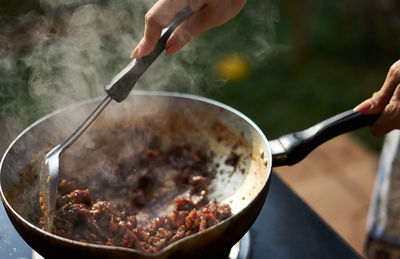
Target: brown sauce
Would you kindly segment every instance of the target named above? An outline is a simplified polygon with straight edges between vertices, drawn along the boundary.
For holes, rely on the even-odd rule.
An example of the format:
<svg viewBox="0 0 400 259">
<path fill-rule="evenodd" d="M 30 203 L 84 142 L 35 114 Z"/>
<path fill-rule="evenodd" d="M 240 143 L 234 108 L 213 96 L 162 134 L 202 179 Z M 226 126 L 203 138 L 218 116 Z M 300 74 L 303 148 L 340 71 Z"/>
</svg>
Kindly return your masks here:
<svg viewBox="0 0 400 259">
<path fill-rule="evenodd" d="M 86 188 L 74 179 L 63 179 L 59 182 L 56 209 L 53 223 L 54 233 L 60 236 L 79 241 L 90 243 L 132 248 L 147 253 L 155 253 L 170 244 L 183 238 L 202 231 L 215 225 L 232 215 L 229 205 L 217 204 L 215 200 L 207 198 L 208 186 L 215 173 L 215 169 L 210 168 L 212 154 L 208 154 L 187 144 L 171 145 L 164 151 L 160 149 L 158 145 L 152 145 L 147 149 L 120 159 L 117 166 L 103 177 L 95 188 Z M 172 199 L 173 213 L 161 216 L 155 216 L 145 222 L 140 222 L 137 214 L 142 210 L 149 210 L 150 204 L 157 208 L 168 195 L 175 195 Z M 160 180 L 164 170 L 173 169 L 175 173 L 172 177 L 172 190 L 165 191 L 165 189 L 171 189 L 171 185 L 166 186 L 165 181 Z M 39 222 L 39 226 L 43 227 L 43 217 Z M 115 202 L 119 198 L 124 202 Z"/>
</svg>

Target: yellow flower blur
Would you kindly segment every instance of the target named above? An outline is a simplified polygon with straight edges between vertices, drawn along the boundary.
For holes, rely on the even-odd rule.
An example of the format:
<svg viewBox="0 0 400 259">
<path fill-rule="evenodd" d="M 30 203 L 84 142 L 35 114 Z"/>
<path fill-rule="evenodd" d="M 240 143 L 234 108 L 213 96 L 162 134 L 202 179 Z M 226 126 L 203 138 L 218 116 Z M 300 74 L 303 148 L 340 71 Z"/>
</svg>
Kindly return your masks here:
<svg viewBox="0 0 400 259">
<path fill-rule="evenodd" d="M 236 82 L 241 81 L 247 78 L 250 73 L 251 68 L 247 58 L 243 54 L 237 53 L 233 53 L 220 58 L 216 63 L 215 68 L 216 76 L 220 79 L 227 80 L 231 82 Z"/>
</svg>

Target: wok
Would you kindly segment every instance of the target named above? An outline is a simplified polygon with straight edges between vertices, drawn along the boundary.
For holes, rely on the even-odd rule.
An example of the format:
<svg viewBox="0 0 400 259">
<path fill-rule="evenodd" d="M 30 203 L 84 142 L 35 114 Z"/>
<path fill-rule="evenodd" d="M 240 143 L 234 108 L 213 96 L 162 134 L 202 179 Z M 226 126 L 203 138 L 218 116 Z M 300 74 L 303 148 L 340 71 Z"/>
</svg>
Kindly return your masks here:
<svg viewBox="0 0 400 259">
<path fill-rule="evenodd" d="M 227 250 L 237 242 L 250 228 L 262 208 L 267 195 L 273 166 L 290 165 L 301 160 L 318 145 L 339 134 L 372 124 L 379 115 L 362 115 L 349 110 L 303 131 L 287 135 L 269 142 L 262 132 L 249 118 L 232 108 L 213 100 L 191 95 L 161 92 L 135 91 L 124 103 L 111 103 L 109 108 L 96 121 L 88 131 L 64 155 L 61 162 L 61 172 L 74 173 L 89 183 L 94 176 L 84 172 L 93 172 L 93 168 L 110 168 L 121 155 L 130 152 L 136 148 L 138 138 L 146 140 L 147 136 L 154 135 L 161 136 L 164 141 L 171 143 L 184 141 L 214 152 L 214 163 L 221 165 L 209 188 L 209 195 L 221 203 L 229 204 L 233 215 L 226 220 L 201 232 L 180 240 L 168 246 L 156 254 L 146 254 L 132 249 L 84 243 L 67 239 L 44 231 L 36 225 L 41 214 L 38 203 L 38 167 L 45 151 L 68 135 L 91 109 L 102 100 L 93 100 L 57 111 L 42 118 L 22 132 L 10 145 L 3 157 L 0 166 L 1 198 L 8 215 L 14 226 L 26 242 L 45 258 L 77 256 L 81 257 L 122 258 L 166 258 L 171 257 L 198 258 L 215 255 Z M 236 167 L 227 165 L 225 161 L 233 150 L 240 158 Z M 84 156 L 85 163 L 74 164 L 77 156 Z"/>
</svg>

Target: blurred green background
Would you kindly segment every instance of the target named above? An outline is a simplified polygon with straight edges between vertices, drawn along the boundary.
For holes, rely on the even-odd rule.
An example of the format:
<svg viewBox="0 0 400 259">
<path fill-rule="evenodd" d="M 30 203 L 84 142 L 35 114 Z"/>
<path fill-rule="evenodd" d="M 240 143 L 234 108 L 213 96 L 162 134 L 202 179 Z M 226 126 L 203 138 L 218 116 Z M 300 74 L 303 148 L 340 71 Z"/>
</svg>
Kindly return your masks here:
<svg viewBox="0 0 400 259">
<path fill-rule="evenodd" d="M 179 62 L 192 76 L 199 89 L 195 90 L 185 87 L 185 81 L 176 76 L 172 87 L 164 87 L 168 90 L 192 92 L 210 97 L 232 106 L 250 117 L 271 139 L 287 133 L 303 129 L 328 117 L 354 107 L 381 87 L 390 66 L 400 57 L 400 5 L 398 1 L 384 0 L 352 0 L 328 1 L 306 0 L 292 1 L 286 0 L 278 1 L 248 0 L 244 10 L 233 20 L 224 25 L 204 33 L 185 50 L 169 59 L 174 62 Z M 28 88 L 32 68 L 20 60 L 32 51 L 29 41 L 24 41 L 23 35 L 29 34 L 29 26 L 35 26 L 35 22 L 16 23 L 17 18 L 30 13 L 40 15 L 44 12 L 38 1 L 24 1 L 20 0 L 1 3 L 0 10 L 0 58 L 7 57 L 8 63 L 0 67 L 0 116 L 5 120 L 10 117 L 21 118 L 25 126 L 52 110 L 51 105 L 46 109 L 38 109 L 40 100 L 33 98 Z M 383 140 L 373 138 L 367 129 L 361 129 L 354 134 L 373 149 L 379 150 Z M 73 9 L 80 5 L 94 2 L 107 5 L 107 1 L 75 1 L 75 5 L 68 7 Z M 115 56 L 115 63 L 126 63 L 128 57 Z M 103 77 L 110 78 L 116 71 L 115 66 L 110 63 L 113 68 Z M 95 90 L 83 99 L 101 94 L 100 90 Z M 13 62 L 9 62 L 9 51 L 13 53 Z M 142 7 L 139 11 L 142 18 L 146 9 Z M 145 82 L 137 87 L 146 89 Z M 196 63 L 187 58 L 191 54 Z M 264 41 L 260 45 L 260 36 Z"/>
</svg>

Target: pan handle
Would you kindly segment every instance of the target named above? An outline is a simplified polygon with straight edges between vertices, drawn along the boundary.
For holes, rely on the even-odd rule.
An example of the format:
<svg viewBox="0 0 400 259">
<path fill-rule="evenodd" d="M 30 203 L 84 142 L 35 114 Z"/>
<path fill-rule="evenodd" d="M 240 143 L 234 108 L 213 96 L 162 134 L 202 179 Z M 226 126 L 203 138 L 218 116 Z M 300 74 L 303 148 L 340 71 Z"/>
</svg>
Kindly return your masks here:
<svg viewBox="0 0 400 259">
<path fill-rule="evenodd" d="M 319 123 L 305 130 L 289 134 L 282 136 L 277 139 L 270 141 L 270 145 L 272 153 L 272 167 L 287 165 L 292 165 L 300 161 L 319 145 L 341 134 L 358 129 L 363 127 L 372 125 L 378 118 L 381 114 L 364 115 L 352 110 L 348 110 Z"/>
</svg>

